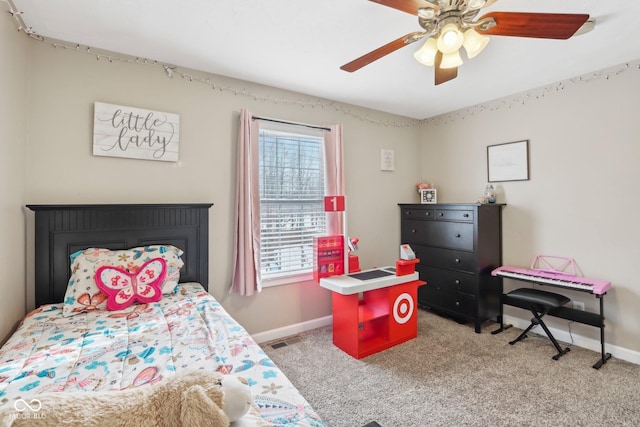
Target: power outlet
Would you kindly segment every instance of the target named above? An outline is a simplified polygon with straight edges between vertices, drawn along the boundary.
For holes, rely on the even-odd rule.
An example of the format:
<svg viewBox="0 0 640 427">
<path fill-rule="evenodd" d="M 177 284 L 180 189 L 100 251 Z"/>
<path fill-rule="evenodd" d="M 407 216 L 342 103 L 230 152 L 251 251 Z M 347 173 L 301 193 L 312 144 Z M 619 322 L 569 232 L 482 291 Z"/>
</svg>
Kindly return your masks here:
<svg viewBox="0 0 640 427">
<path fill-rule="evenodd" d="M 585 309 L 585 307 L 584 302 L 578 301 L 572 301 L 573 307 L 575 309 L 584 311 Z"/>
</svg>

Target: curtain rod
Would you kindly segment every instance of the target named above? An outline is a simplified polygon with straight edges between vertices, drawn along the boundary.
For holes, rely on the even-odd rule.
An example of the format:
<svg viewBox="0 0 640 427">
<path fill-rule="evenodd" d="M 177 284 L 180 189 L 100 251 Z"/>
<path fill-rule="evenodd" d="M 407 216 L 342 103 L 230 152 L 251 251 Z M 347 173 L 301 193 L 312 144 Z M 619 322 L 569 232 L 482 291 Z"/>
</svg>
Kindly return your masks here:
<svg viewBox="0 0 640 427">
<path fill-rule="evenodd" d="M 254 120 L 259 120 L 272 122 L 290 125 L 299 126 L 322 130 L 331 131 L 331 129 L 330 128 L 313 125 L 309 124 L 293 122 L 285 121 L 276 119 L 257 116 L 252 116 L 253 121 Z"/>
</svg>

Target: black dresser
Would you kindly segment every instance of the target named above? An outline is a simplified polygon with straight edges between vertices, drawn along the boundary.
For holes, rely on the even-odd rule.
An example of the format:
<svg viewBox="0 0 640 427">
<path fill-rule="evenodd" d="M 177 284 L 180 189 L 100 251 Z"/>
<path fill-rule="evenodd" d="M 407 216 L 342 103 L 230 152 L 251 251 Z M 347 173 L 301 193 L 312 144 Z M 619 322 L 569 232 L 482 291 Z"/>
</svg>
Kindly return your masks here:
<svg viewBox="0 0 640 427">
<path fill-rule="evenodd" d="M 499 321 L 502 289 L 502 280 L 490 275 L 493 269 L 502 265 L 502 204 L 400 204 L 401 212 L 401 244 L 410 244 L 420 262 L 416 267 L 421 279 L 428 283 L 418 288 L 418 306 L 452 316 L 461 320 L 474 322 L 475 332 L 480 333 L 482 323 L 490 319 Z"/>
</svg>

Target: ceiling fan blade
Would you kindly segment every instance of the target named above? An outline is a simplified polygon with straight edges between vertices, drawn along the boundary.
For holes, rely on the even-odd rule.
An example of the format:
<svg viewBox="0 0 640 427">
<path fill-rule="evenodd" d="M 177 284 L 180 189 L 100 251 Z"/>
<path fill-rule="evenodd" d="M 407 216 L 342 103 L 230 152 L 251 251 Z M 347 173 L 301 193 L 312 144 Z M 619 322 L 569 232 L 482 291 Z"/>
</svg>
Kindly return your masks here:
<svg viewBox="0 0 640 427">
<path fill-rule="evenodd" d="M 488 18 L 495 18 L 496 25 L 488 30 L 476 29 L 479 33 L 489 35 L 557 39 L 567 39 L 574 35 L 575 33 L 589 18 L 589 14 L 565 14 L 541 13 L 497 12 L 491 12 L 478 19 L 481 20 Z"/>
<path fill-rule="evenodd" d="M 457 76 L 458 67 L 444 69 L 440 67 L 442 61 L 443 55 L 439 50 L 436 54 L 434 67 L 435 71 L 435 85 L 439 85 L 448 81 L 456 78 Z"/>
<path fill-rule="evenodd" d="M 403 36 L 366 54 L 340 67 L 343 70 L 349 72 L 353 72 L 397 50 L 420 39 L 421 38 L 415 36 L 424 34 L 420 32 L 414 32 Z"/>
<path fill-rule="evenodd" d="M 410 14 L 417 15 L 418 9 L 422 7 L 426 7 L 424 0 L 370 0 L 370 1 L 402 11 Z"/>
</svg>

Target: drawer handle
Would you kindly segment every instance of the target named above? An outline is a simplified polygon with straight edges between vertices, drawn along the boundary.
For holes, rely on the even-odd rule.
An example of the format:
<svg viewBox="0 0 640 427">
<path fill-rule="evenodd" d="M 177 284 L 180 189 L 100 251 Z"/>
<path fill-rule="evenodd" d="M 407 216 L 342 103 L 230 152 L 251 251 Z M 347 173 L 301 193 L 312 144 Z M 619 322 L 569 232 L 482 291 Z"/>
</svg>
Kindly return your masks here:
<svg viewBox="0 0 640 427">
<path fill-rule="evenodd" d="M 456 238 L 460 238 L 462 236 L 458 233 L 456 233 L 455 236 Z"/>
<path fill-rule="evenodd" d="M 456 285 L 459 285 L 460 284 L 460 280 L 458 279 L 456 279 L 455 282 Z"/>
<path fill-rule="evenodd" d="M 463 216 L 466 218 L 470 217 L 469 216 L 469 214 L 465 213 Z"/>
<path fill-rule="evenodd" d="M 458 301 L 456 301 L 455 304 L 456 306 L 460 306 L 460 302 Z"/>
<path fill-rule="evenodd" d="M 439 213 L 438 215 L 441 217 L 445 216 L 444 215 L 444 213 Z"/>
<path fill-rule="evenodd" d="M 456 258 L 455 261 L 456 263 L 460 263 L 462 261 L 460 259 Z"/>
<path fill-rule="evenodd" d="M 430 212 L 426 212 L 425 215 L 426 216 L 430 216 Z"/>
<path fill-rule="evenodd" d="M 410 230 L 413 232 L 411 233 L 415 233 L 418 231 L 415 229 Z"/>
<path fill-rule="evenodd" d="M 411 211 L 405 211 L 406 216 L 407 215 L 411 215 Z"/>
</svg>

